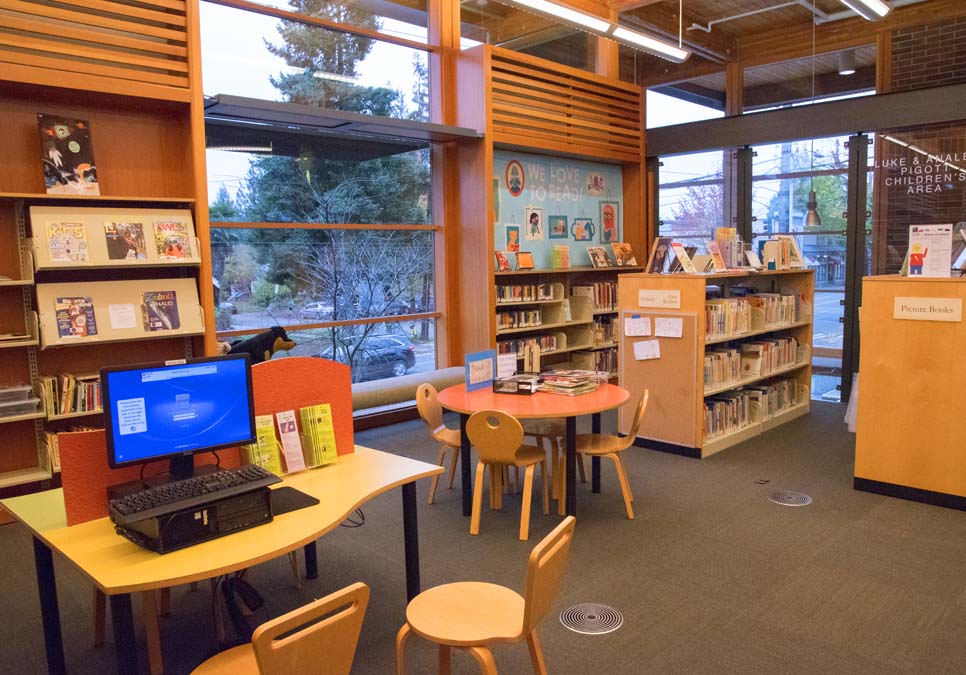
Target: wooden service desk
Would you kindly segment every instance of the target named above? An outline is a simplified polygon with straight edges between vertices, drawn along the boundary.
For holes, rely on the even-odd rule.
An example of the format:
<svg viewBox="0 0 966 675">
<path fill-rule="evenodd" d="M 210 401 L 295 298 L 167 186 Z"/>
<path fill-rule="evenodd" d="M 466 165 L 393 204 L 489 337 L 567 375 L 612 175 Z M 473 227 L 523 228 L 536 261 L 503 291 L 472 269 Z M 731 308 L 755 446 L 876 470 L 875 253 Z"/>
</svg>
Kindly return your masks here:
<svg viewBox="0 0 966 675">
<path fill-rule="evenodd" d="M 125 674 L 138 671 L 130 593 L 149 592 L 237 571 L 283 555 L 304 546 L 314 546 L 314 541 L 335 528 L 362 503 L 394 488 L 402 486 L 407 599 L 412 599 L 420 590 L 415 480 L 444 472 L 439 466 L 356 445 L 355 452 L 341 456 L 337 463 L 287 476 L 274 487 L 289 486 L 320 499 L 319 504 L 276 516 L 273 522 L 162 555 L 141 548 L 116 533 L 108 517 L 67 527 L 62 490 L 53 490 L 0 501 L 3 507 L 30 530 L 34 538 L 35 559 L 50 674 L 65 671 L 52 551 L 56 551 L 83 573 L 110 598 L 118 671 Z"/>
<path fill-rule="evenodd" d="M 530 395 L 493 393 L 491 387 L 467 392 L 463 383 L 446 388 L 438 393 L 438 399 L 442 407 L 460 413 L 461 451 L 461 472 L 463 515 L 470 516 L 472 505 L 470 444 L 466 432 L 466 423 L 470 415 L 480 410 L 495 409 L 503 411 L 521 419 L 566 418 L 566 454 L 565 469 L 566 515 L 576 515 L 576 416 L 592 414 L 592 433 L 601 433 L 600 412 L 620 407 L 628 401 L 630 394 L 627 390 L 617 385 L 603 384 L 595 391 L 573 397 L 559 394 L 540 392 Z M 592 488 L 595 493 L 600 492 L 600 457 L 592 457 Z"/>
</svg>

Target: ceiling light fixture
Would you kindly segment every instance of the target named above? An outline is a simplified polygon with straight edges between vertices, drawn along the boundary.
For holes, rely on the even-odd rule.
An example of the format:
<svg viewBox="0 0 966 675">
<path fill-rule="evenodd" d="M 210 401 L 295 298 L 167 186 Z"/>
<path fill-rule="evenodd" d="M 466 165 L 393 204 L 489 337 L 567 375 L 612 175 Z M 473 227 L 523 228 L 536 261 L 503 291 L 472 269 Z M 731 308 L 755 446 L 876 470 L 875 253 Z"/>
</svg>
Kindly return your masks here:
<svg viewBox="0 0 966 675">
<path fill-rule="evenodd" d="M 605 20 L 547 0 L 499 0 L 504 4 L 526 10 L 573 26 L 577 28 L 676 63 L 683 63 L 692 53 L 682 47 L 650 35 L 644 34 Z"/>
<path fill-rule="evenodd" d="M 840 2 L 859 15 L 864 19 L 872 21 L 885 17 L 892 10 L 891 6 L 882 0 L 840 0 Z"/>
<path fill-rule="evenodd" d="M 804 221 L 804 226 L 815 228 L 821 226 L 821 221 L 820 216 L 817 211 L 817 200 L 816 193 L 814 189 L 814 138 L 812 138 L 810 143 L 809 168 L 809 191 L 806 203 L 806 215 Z M 814 18 L 815 0 L 812 0 L 813 13 L 812 28 L 811 90 L 811 103 L 815 102 L 815 70 L 816 48 L 816 25 Z"/>
<path fill-rule="evenodd" d="M 837 57 L 838 61 L 838 73 L 843 76 L 855 74 L 856 70 L 856 57 L 855 50 L 847 50 L 838 53 Z"/>
</svg>

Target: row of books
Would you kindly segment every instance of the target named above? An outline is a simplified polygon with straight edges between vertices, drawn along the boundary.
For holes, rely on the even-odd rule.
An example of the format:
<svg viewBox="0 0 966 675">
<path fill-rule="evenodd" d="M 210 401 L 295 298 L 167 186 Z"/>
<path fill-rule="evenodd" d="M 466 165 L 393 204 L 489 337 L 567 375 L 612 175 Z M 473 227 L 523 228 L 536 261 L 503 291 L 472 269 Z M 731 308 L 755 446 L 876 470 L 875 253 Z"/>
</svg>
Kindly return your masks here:
<svg viewBox="0 0 966 675">
<path fill-rule="evenodd" d="M 43 455 L 41 462 L 45 469 L 54 472 L 60 472 L 61 466 L 59 448 L 58 433 L 69 432 L 94 431 L 100 428 L 83 425 L 73 425 L 68 428 L 57 431 L 49 431 L 45 430 L 43 433 Z"/>
<path fill-rule="evenodd" d="M 614 317 L 608 316 L 598 316 L 594 318 L 593 326 L 594 342 L 594 346 L 602 346 L 613 343 L 617 340 L 618 336 L 617 328 L 618 323 L 614 321 Z"/>
<path fill-rule="evenodd" d="M 584 296 L 592 299 L 595 311 L 616 311 L 617 307 L 617 281 L 608 281 L 584 285 L 573 285 L 571 288 L 571 295 L 576 296 Z"/>
<path fill-rule="evenodd" d="M 543 352 L 555 351 L 559 348 L 558 334 L 545 335 L 511 340 L 497 341 L 497 354 L 519 354 L 526 345 L 535 345 Z"/>
<path fill-rule="evenodd" d="M 497 302 L 525 302 L 530 301 L 553 300 L 553 286 L 549 283 L 544 283 L 540 284 L 528 284 L 496 285 L 496 294 Z"/>
<path fill-rule="evenodd" d="M 497 329 L 506 329 L 530 327 L 538 326 L 542 325 L 542 314 L 540 310 L 519 310 L 515 311 L 506 311 L 498 312 L 496 316 L 497 322 Z"/>
<path fill-rule="evenodd" d="M 573 363 L 575 367 L 588 370 L 593 370 L 598 372 L 615 373 L 618 368 L 618 357 L 616 348 L 590 351 L 579 351 L 574 353 L 573 358 Z"/>
<path fill-rule="evenodd" d="M 100 411 L 102 407 L 100 378 L 98 374 L 76 374 L 64 373 L 59 375 L 42 377 L 40 381 L 42 393 L 48 415 L 62 415 Z"/>
<path fill-rule="evenodd" d="M 724 393 L 705 399 L 705 414 L 704 425 L 705 439 L 710 440 L 723 435 L 738 431 L 745 427 L 771 417 L 799 403 L 799 389 L 797 380 L 784 378 Z"/>
<path fill-rule="evenodd" d="M 704 356 L 704 387 L 713 388 L 750 378 L 760 377 L 784 368 L 795 365 L 803 361 L 798 340 L 792 336 L 744 343 L 736 347 L 723 347 L 710 350 Z"/>
<path fill-rule="evenodd" d="M 731 336 L 737 336 L 757 330 L 793 323 L 798 320 L 797 299 L 795 295 L 772 293 L 757 293 L 741 297 L 715 298 L 706 300 L 705 309 L 705 331 L 706 339 L 713 339 Z"/>
</svg>

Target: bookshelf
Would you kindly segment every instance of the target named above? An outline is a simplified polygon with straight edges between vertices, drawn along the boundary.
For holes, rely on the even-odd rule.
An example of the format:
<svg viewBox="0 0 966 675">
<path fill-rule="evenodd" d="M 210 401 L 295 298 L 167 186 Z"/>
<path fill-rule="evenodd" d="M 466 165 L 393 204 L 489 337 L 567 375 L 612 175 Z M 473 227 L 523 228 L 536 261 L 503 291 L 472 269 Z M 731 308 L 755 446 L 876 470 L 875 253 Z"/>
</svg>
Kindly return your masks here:
<svg viewBox="0 0 966 675">
<path fill-rule="evenodd" d="M 606 370 L 616 377 L 617 347 L 612 328 L 617 314 L 617 274 L 640 271 L 641 267 L 613 267 L 609 268 L 577 268 L 495 272 L 496 348 L 498 353 L 519 353 L 525 343 L 532 342 L 541 346 L 541 367 L 551 366 Z"/>
<path fill-rule="evenodd" d="M 64 374 L 94 374 L 103 366 L 190 357 L 205 352 L 204 323 L 211 320 L 212 289 L 198 282 L 209 274 L 205 252 L 208 238 L 197 5 L 190 3 L 152 14 L 148 22 L 122 8 L 80 9 L 45 27 L 33 20 L 37 32 L 33 54 L 4 48 L 5 67 L 0 75 L 0 116 L 4 121 L 5 155 L 0 165 L 0 332 L 24 338 L 0 340 L 0 388 L 29 384 L 42 403 L 33 415 L 3 423 L 4 443 L 0 451 L 0 497 L 57 486 L 56 464 L 46 450 L 48 436 L 79 425 L 100 426 L 98 410 L 61 414 L 47 407 L 41 382 Z M 38 112 L 89 121 L 100 195 L 46 194 Z M 105 246 L 105 222 L 125 222 L 151 216 L 162 220 L 182 219 L 192 224 L 191 254 L 180 260 L 159 259 L 148 250 L 144 259 L 111 260 Z M 143 291 L 177 290 L 179 309 L 184 309 L 179 330 L 159 335 L 111 330 L 110 303 L 133 305 L 139 326 Z M 82 338 L 68 345 L 58 336 L 55 301 L 58 293 L 94 298 L 99 340 Z M 42 245 L 50 219 L 84 223 L 92 256 L 82 263 L 54 261 Z M 15 31 L 17 23 L 50 10 L 31 3 L 22 3 L 0 18 L 0 27 Z M 103 64 L 63 49 L 61 31 L 70 30 L 84 47 L 98 50 Z M 115 28 L 106 32 L 90 28 L 94 24 Z"/>
<path fill-rule="evenodd" d="M 651 400 L 639 437 L 643 445 L 701 459 L 808 413 L 810 406 L 811 353 L 814 280 L 811 270 L 785 270 L 754 273 L 738 271 L 715 274 L 627 274 L 618 279 L 619 321 L 625 326 L 618 333 L 621 384 L 631 389 L 650 388 Z M 628 320 L 638 327 L 635 335 L 626 335 Z"/>
</svg>

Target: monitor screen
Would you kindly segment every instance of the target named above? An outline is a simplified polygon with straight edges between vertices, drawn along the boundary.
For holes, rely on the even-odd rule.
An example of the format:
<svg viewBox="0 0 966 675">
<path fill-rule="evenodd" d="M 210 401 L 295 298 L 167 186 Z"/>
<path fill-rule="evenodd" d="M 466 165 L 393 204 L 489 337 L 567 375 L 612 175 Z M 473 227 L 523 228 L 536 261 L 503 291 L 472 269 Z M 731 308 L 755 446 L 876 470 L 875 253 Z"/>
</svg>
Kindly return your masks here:
<svg viewBox="0 0 966 675">
<path fill-rule="evenodd" d="M 254 442 L 254 409 L 252 397 L 250 360 L 244 354 L 172 362 L 105 368 L 101 374 L 109 465 L 116 467 L 187 455 Z"/>
</svg>

